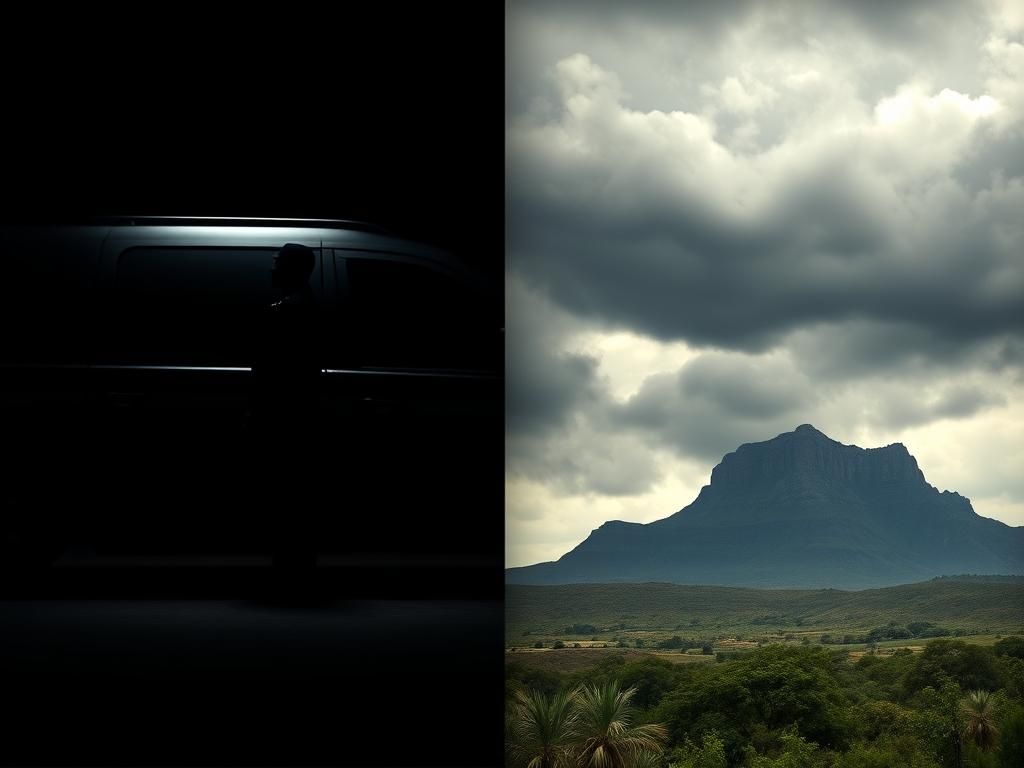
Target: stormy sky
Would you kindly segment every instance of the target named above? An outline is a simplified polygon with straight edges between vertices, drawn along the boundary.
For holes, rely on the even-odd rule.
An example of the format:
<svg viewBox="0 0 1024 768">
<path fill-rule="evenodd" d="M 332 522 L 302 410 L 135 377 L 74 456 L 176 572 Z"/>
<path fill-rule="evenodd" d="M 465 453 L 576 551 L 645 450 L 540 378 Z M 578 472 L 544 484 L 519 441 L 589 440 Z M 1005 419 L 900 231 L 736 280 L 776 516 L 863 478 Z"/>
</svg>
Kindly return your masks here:
<svg viewBox="0 0 1024 768">
<path fill-rule="evenodd" d="M 607 519 L 652 522 L 690 504 L 722 456 L 742 443 L 766 440 L 808 422 L 840 442 L 869 448 L 901 441 L 915 455 L 929 483 L 970 497 L 976 513 L 1024 526 L 1024 5 L 1012 1 L 828 2 L 510 2 L 506 6 L 507 379 L 506 556 L 509 567 L 559 558 Z"/>
</svg>

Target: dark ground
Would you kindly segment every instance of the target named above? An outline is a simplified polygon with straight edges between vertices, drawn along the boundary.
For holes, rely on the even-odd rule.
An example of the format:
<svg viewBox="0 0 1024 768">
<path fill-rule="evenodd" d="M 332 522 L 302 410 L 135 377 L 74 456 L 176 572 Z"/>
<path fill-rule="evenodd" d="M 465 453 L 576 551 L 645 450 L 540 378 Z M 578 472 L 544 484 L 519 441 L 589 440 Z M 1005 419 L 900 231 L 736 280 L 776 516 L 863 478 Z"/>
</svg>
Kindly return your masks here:
<svg viewBox="0 0 1024 768">
<path fill-rule="evenodd" d="M 0 604 L 0 632 L 4 636 L 0 669 L 6 706 L 2 735 L 4 764 L 133 765 L 238 765 L 401 765 L 494 763 L 493 747 L 500 739 L 500 698 L 493 702 L 487 684 L 469 683 L 494 665 L 494 647 L 500 644 L 502 604 L 497 600 L 404 598 L 330 600 L 314 606 L 287 607 L 260 600 L 99 600 L 7 601 Z"/>
<path fill-rule="evenodd" d="M 452 249 L 500 278 L 503 265 L 503 20 L 499 4 L 486 15 L 388 8 L 375 16 L 234 18 L 122 15 L 106 19 L 69 10 L 59 26 L 53 19 L 10 19 L 13 34 L 0 59 L 4 90 L 4 220 L 59 218 L 87 214 L 148 214 L 362 218 Z M 36 576 L 0 574 L 0 685 L 7 714 L 0 725 L 0 765 L 492 765 L 501 763 L 502 581 L 501 435 L 496 432 L 480 459 L 495 469 L 495 496 L 473 513 L 474 534 L 456 557 L 406 551 L 396 558 L 385 552 L 319 568 L 305 604 L 280 602 L 263 561 L 153 559 L 70 563 Z"/>
</svg>

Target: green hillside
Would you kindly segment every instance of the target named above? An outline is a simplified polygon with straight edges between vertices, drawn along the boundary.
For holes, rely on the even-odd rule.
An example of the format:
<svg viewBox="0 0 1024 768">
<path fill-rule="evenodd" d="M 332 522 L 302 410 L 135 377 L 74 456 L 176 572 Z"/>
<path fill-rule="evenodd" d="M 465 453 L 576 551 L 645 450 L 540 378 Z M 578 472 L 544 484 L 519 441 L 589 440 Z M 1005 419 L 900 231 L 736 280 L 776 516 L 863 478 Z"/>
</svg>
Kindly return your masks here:
<svg viewBox="0 0 1024 768">
<path fill-rule="evenodd" d="M 944 579 L 927 582 L 860 591 L 822 590 L 769 590 L 708 586 L 686 586 L 658 583 L 634 584 L 587 584 L 544 586 L 508 585 L 506 589 L 506 643 L 524 645 L 533 638 L 572 637 L 565 632 L 571 625 L 593 626 L 587 637 L 611 638 L 625 631 L 651 632 L 652 637 L 678 635 L 711 639 L 727 634 L 792 633 L 812 635 L 828 632 L 864 632 L 893 623 L 903 626 L 916 622 L 928 622 L 957 634 L 1024 633 L 1024 583 Z"/>
</svg>

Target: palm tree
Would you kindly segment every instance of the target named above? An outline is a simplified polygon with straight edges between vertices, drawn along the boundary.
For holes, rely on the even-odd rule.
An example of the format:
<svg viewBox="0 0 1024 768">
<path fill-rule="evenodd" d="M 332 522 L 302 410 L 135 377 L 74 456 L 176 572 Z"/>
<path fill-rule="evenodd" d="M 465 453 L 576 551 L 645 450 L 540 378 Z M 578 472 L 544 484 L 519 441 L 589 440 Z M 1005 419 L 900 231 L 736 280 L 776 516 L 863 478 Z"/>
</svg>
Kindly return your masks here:
<svg viewBox="0 0 1024 768">
<path fill-rule="evenodd" d="M 578 717 L 575 730 L 578 747 L 578 763 L 583 768 L 632 768 L 636 762 L 644 760 L 643 754 L 661 752 L 668 733 L 662 724 L 634 725 L 632 721 L 636 710 L 630 703 L 637 690 L 635 687 L 622 691 L 616 681 L 603 686 L 581 686 L 575 693 Z"/>
<path fill-rule="evenodd" d="M 964 736 L 974 742 L 982 751 L 987 752 L 995 747 L 998 734 L 998 729 L 995 724 L 994 702 L 990 693 L 982 690 L 977 690 L 970 693 L 963 703 L 963 711 L 967 718 L 967 722 L 964 728 Z"/>
<path fill-rule="evenodd" d="M 577 716 L 574 706 L 574 696 L 572 692 L 560 691 L 549 698 L 538 691 L 516 690 L 507 721 L 508 739 L 507 744 L 509 756 L 513 764 L 523 765 L 527 768 L 568 768 L 574 765 L 573 737 Z"/>
</svg>

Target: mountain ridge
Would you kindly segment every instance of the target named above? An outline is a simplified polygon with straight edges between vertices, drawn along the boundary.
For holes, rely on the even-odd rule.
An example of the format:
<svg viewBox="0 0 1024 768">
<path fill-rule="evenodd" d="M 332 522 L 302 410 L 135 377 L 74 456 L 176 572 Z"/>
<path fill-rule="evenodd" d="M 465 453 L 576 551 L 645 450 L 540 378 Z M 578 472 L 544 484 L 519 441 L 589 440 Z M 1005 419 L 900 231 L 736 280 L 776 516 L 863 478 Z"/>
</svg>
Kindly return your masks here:
<svg viewBox="0 0 1024 768">
<path fill-rule="evenodd" d="M 978 516 L 965 496 L 929 485 L 915 458 L 901 442 L 871 449 L 837 442 L 807 423 L 769 440 L 744 444 L 723 457 L 693 502 L 663 519 L 645 524 L 608 520 L 559 560 L 506 570 L 508 584 L 538 584 L 655 581 L 742 586 L 868 588 L 920 581 L 953 573 L 1024 573 L 1024 529 Z"/>
</svg>

